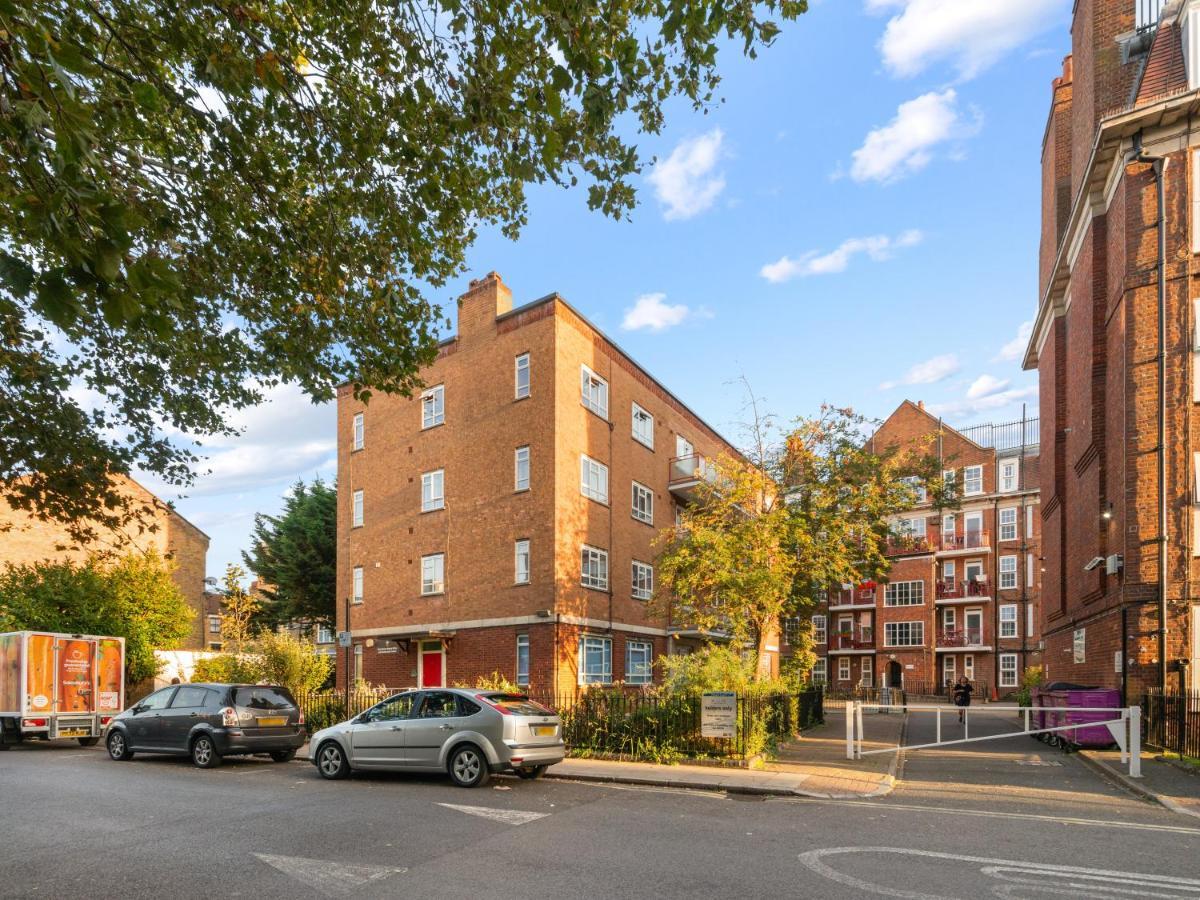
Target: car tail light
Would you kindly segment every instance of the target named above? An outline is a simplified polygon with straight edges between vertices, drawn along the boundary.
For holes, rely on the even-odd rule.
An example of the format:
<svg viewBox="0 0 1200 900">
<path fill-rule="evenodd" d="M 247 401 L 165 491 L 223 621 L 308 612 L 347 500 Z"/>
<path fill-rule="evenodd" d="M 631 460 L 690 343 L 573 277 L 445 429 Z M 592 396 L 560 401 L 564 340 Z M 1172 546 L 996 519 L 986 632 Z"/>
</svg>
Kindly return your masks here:
<svg viewBox="0 0 1200 900">
<path fill-rule="evenodd" d="M 301 726 L 305 724 L 305 719 L 303 711 L 299 709 L 299 715 L 297 724 Z"/>
<path fill-rule="evenodd" d="M 523 757 L 510 757 L 510 762 L 515 765 L 520 765 L 523 761 Z"/>
<path fill-rule="evenodd" d="M 226 727 L 236 727 L 239 723 L 238 715 L 235 709 L 231 707 L 226 707 L 221 710 L 222 721 L 222 725 Z"/>
<path fill-rule="evenodd" d="M 39 728 L 47 726 L 47 720 L 43 718 L 22 719 L 22 726 L 28 728 Z"/>
<path fill-rule="evenodd" d="M 502 705 L 494 702 L 484 695 L 480 694 L 476 695 L 476 699 L 506 716 L 513 715 L 513 713 Z"/>
<path fill-rule="evenodd" d="M 112 718 L 111 716 L 103 716 L 100 720 L 100 725 L 105 726 L 111 722 Z"/>
</svg>

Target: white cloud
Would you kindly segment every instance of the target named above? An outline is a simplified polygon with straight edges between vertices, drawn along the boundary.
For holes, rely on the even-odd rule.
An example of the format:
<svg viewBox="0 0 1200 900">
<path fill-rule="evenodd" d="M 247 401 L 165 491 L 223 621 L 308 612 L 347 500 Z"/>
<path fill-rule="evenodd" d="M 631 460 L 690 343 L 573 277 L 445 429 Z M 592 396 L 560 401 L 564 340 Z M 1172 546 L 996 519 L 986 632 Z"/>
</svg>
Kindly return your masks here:
<svg viewBox="0 0 1200 900">
<path fill-rule="evenodd" d="M 853 152 L 850 174 L 855 181 L 892 182 L 922 169 L 932 161 L 935 147 L 946 142 L 962 141 L 978 133 L 982 122 L 981 113 L 973 111 L 970 119 L 964 117 L 958 108 L 958 96 L 952 88 L 939 92 L 931 92 L 901 104 L 891 122 L 869 132 L 860 148 Z M 952 147 L 950 156 L 961 159 L 962 147 Z"/>
<path fill-rule="evenodd" d="M 781 283 L 795 278 L 844 272 L 853 258 L 863 253 L 875 262 L 886 261 L 894 256 L 896 250 L 915 246 L 923 240 L 923 232 L 914 229 L 903 232 L 895 237 L 880 235 L 848 239 L 832 251 L 823 254 L 818 251 L 810 251 L 795 259 L 785 256 L 775 262 L 764 265 L 760 270 L 760 275 L 772 283 Z"/>
<path fill-rule="evenodd" d="M 653 185 L 656 197 L 664 206 L 664 218 L 670 220 L 690 218 L 710 208 L 726 185 L 723 175 L 714 171 L 722 156 L 723 131 L 715 129 L 705 134 L 684 140 L 678 144 L 667 158 L 658 162 L 648 176 L 648 181 Z"/>
<path fill-rule="evenodd" d="M 984 374 L 978 377 L 969 387 L 966 395 L 968 399 L 979 399 L 994 395 L 1008 388 L 1010 381 L 1006 379 L 1002 380 L 988 374 Z"/>
<path fill-rule="evenodd" d="M 665 293 L 651 293 L 639 296 L 632 307 L 627 308 L 621 326 L 623 330 L 632 331 L 646 329 L 657 332 L 679 325 L 688 320 L 712 317 L 712 312 L 705 308 L 691 308 L 684 304 L 665 304 L 666 297 Z"/>
<path fill-rule="evenodd" d="M 889 390 L 901 385 L 919 385 L 936 383 L 958 372 L 961 365 L 956 355 L 951 353 L 937 356 L 915 365 L 899 380 L 883 382 L 879 388 L 883 390 Z"/>
<path fill-rule="evenodd" d="M 1016 336 L 1010 341 L 1003 345 L 996 357 L 993 358 L 993 362 L 1008 361 L 1014 361 L 1020 359 L 1024 354 L 1033 330 L 1033 321 L 1029 320 L 1020 325 Z"/>
<path fill-rule="evenodd" d="M 1022 388 L 1012 388 L 976 398 L 969 398 L 937 404 L 931 404 L 926 408 L 934 415 L 939 415 L 951 420 L 959 421 L 999 410 L 1031 397 L 1036 398 L 1038 391 L 1036 385 Z"/>
<path fill-rule="evenodd" d="M 196 478 L 192 486 L 182 491 L 190 497 L 214 496 L 256 490 L 270 485 L 288 483 L 299 477 L 309 477 L 319 470 L 329 476 L 336 473 L 336 412 L 334 403 L 314 404 L 295 385 L 280 385 L 265 392 L 264 404 L 234 412 L 229 418 L 231 426 L 241 432 L 237 436 L 211 436 L 197 452 L 201 459 L 195 466 Z M 179 490 L 143 473 L 139 477 L 148 487 L 166 498 L 178 494 Z"/>
<path fill-rule="evenodd" d="M 921 72 L 934 63 L 945 60 L 954 66 L 963 81 L 974 77 L 997 62 L 1008 53 L 1044 31 L 1059 26 L 1071 6 L 1068 0 L 911 0 L 867 0 L 867 10 L 874 12 L 895 11 L 878 44 L 885 67 L 895 77 L 910 77 Z"/>
</svg>

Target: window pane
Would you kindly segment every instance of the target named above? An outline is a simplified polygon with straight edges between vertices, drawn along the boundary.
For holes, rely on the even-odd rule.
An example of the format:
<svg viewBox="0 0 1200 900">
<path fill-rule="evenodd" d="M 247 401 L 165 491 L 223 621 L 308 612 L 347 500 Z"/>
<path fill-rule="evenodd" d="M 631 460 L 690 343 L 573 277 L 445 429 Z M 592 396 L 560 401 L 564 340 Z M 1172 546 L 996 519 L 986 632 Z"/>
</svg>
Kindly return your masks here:
<svg viewBox="0 0 1200 900">
<path fill-rule="evenodd" d="M 529 396 L 530 392 L 530 359 L 528 354 L 522 354 L 516 358 L 515 367 L 515 397 L 519 399 Z"/>
<path fill-rule="evenodd" d="M 530 579 L 530 542 L 527 540 L 521 540 L 516 542 L 515 547 L 515 579 L 516 583 L 528 583 Z"/>
<path fill-rule="evenodd" d="M 515 452 L 515 490 L 520 491 L 529 489 L 530 485 L 530 448 L 527 446 L 518 448 Z"/>
<path fill-rule="evenodd" d="M 355 490 L 352 496 L 352 526 L 357 527 L 363 525 L 363 490 Z"/>
<path fill-rule="evenodd" d="M 354 415 L 353 424 L 353 449 L 358 450 L 362 449 L 364 445 L 364 414 L 359 413 Z"/>
</svg>

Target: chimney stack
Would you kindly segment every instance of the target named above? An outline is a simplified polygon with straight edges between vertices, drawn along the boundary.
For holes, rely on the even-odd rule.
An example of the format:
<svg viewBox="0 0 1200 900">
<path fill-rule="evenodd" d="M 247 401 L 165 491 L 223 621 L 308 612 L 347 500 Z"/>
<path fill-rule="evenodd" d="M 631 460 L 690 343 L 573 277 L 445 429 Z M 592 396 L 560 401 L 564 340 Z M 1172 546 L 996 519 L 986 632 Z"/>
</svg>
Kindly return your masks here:
<svg viewBox="0 0 1200 900">
<path fill-rule="evenodd" d="M 493 271 L 481 278 L 472 280 L 467 291 L 458 300 L 458 336 L 460 340 L 478 334 L 494 332 L 496 318 L 512 310 L 512 293 L 496 272 Z"/>
</svg>

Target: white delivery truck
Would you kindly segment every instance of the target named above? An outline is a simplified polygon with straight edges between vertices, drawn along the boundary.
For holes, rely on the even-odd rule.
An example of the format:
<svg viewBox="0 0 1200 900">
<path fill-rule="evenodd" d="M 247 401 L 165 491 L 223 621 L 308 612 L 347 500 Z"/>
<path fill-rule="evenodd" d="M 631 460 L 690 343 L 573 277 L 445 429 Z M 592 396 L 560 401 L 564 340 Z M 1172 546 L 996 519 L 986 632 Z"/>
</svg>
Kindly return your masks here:
<svg viewBox="0 0 1200 900">
<path fill-rule="evenodd" d="M 27 739 L 76 739 L 85 746 L 96 745 L 109 721 L 124 708 L 125 647 L 123 638 L 33 631 L 0 633 L 0 751 Z"/>
</svg>

